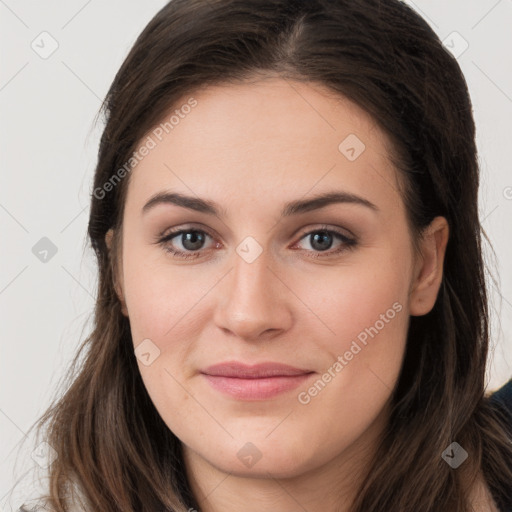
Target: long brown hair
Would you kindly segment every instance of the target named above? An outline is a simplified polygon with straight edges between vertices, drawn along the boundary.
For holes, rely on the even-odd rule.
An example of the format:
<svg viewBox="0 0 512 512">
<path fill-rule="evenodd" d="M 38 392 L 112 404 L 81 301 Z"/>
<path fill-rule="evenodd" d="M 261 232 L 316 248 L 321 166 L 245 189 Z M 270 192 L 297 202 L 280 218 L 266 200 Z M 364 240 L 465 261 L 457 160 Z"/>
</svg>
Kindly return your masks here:
<svg viewBox="0 0 512 512">
<path fill-rule="evenodd" d="M 446 251 L 443 281 L 434 307 L 427 315 L 411 318 L 403 367 L 393 395 L 391 420 L 351 510 L 355 512 L 430 512 L 435 511 L 470 512 L 469 493 L 481 470 L 499 507 L 503 507 L 512 477 L 512 448 L 507 437 L 505 417 L 485 396 L 485 376 L 489 337 L 489 315 L 482 249 L 483 231 L 478 216 L 479 171 L 471 102 L 461 68 L 426 22 L 409 7 L 397 0 L 173 0 L 163 7 L 141 33 L 115 77 L 101 109 L 106 122 L 101 140 L 92 194 L 88 233 L 99 264 L 99 279 L 93 331 L 83 343 L 69 374 L 69 386 L 39 420 L 38 429 L 47 428 L 46 439 L 59 455 L 49 468 L 48 503 L 57 511 L 70 510 L 67 495 L 76 485 L 91 511 L 185 511 L 200 508 L 187 483 L 180 442 L 166 426 L 153 405 L 140 376 L 133 349 L 128 319 L 123 314 L 114 288 L 124 203 L 130 172 L 120 173 L 143 137 L 182 99 L 209 85 L 227 85 L 270 74 L 287 79 L 319 84 L 352 100 L 372 116 L 393 143 L 392 157 L 404 184 L 402 192 L 414 243 L 435 216 L 444 215 L 450 224 L 450 239 Z M 442 459 L 442 452 L 455 441 L 470 455 L 456 471 Z M 116 232 L 111 254 L 106 247 L 105 234 L 110 227 Z"/>
</svg>

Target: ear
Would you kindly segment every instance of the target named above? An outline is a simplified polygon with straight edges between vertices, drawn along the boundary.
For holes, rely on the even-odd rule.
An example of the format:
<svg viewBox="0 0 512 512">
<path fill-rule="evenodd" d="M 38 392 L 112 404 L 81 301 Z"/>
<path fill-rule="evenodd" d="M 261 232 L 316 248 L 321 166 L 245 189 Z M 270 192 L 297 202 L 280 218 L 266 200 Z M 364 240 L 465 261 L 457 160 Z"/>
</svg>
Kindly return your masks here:
<svg viewBox="0 0 512 512">
<path fill-rule="evenodd" d="M 420 254 L 415 264 L 414 275 L 414 280 L 411 286 L 409 306 L 411 316 L 421 316 L 429 313 L 435 304 L 442 280 L 444 259 L 449 237 L 449 226 L 447 220 L 443 217 L 436 217 L 426 229 L 420 241 Z"/>
<path fill-rule="evenodd" d="M 125 301 L 124 294 L 122 275 L 120 280 L 117 271 L 113 277 L 115 290 L 121 304 L 121 310 L 124 316 L 128 317 L 128 313 Z M 109 251 L 110 257 L 114 257 L 111 250 L 112 248 L 113 238 L 114 232 L 112 228 L 107 231 L 105 238 L 105 242 Z M 113 268 L 116 269 L 119 267 L 118 262 L 114 263 Z"/>
</svg>

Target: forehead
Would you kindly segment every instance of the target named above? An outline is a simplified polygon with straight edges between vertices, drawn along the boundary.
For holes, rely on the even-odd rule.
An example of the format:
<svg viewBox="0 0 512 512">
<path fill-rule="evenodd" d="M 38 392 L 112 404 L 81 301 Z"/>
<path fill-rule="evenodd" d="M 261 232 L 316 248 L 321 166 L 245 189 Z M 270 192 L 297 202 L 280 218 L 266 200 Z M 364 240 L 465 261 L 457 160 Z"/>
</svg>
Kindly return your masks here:
<svg viewBox="0 0 512 512">
<path fill-rule="evenodd" d="M 149 147 L 132 172 L 127 201 L 138 203 L 162 190 L 174 190 L 191 195 L 207 196 L 222 202 L 234 194 L 266 207 L 274 200 L 294 199 L 305 194 L 321 192 L 341 186 L 349 192 L 364 192 L 370 201 L 382 205 L 385 201 L 399 202 L 397 176 L 389 158 L 390 142 L 385 134 L 368 114 L 354 103 L 320 85 L 276 78 L 254 82 L 207 87 L 182 98 L 140 142 L 138 152 L 145 146 Z"/>
</svg>

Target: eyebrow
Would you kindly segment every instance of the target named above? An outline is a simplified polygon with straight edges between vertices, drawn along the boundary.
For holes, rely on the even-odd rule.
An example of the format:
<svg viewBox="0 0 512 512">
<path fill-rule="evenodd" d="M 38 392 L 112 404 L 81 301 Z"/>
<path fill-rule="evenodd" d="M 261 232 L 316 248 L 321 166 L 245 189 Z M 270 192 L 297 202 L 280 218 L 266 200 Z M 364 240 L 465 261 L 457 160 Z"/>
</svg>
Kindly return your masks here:
<svg viewBox="0 0 512 512">
<path fill-rule="evenodd" d="M 370 209 L 375 212 L 380 212 L 379 208 L 367 199 L 345 191 L 332 191 L 317 195 L 305 200 L 297 200 L 286 203 L 281 213 L 281 217 L 287 217 L 320 209 L 332 204 L 339 203 L 347 203 L 362 206 Z M 174 192 L 163 191 L 152 196 L 142 209 L 143 214 L 160 204 L 172 204 L 192 210 L 211 215 L 222 217 L 226 217 L 226 211 L 222 209 L 213 201 Z"/>
</svg>

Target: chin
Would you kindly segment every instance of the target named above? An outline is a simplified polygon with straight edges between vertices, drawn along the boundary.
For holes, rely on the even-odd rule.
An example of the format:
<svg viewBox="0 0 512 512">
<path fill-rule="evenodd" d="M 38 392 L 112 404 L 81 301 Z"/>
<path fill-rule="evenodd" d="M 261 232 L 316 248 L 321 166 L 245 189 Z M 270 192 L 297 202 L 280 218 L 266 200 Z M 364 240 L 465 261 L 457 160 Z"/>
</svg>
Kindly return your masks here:
<svg viewBox="0 0 512 512">
<path fill-rule="evenodd" d="M 214 466 L 227 473 L 231 473 L 238 476 L 248 476 L 258 478 L 268 478 L 269 474 L 276 478 L 290 478 L 300 475 L 314 466 L 313 456 L 314 452 L 304 450 L 305 440 L 297 440 L 300 446 L 290 443 L 284 443 L 283 440 L 292 436 L 276 437 L 271 440 L 262 438 L 257 440 L 250 441 L 251 436 L 244 436 L 244 440 L 230 440 L 229 445 L 222 449 L 217 446 L 211 451 L 197 451 L 201 456 Z"/>
</svg>

